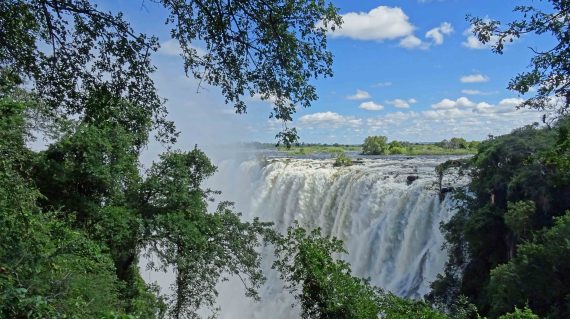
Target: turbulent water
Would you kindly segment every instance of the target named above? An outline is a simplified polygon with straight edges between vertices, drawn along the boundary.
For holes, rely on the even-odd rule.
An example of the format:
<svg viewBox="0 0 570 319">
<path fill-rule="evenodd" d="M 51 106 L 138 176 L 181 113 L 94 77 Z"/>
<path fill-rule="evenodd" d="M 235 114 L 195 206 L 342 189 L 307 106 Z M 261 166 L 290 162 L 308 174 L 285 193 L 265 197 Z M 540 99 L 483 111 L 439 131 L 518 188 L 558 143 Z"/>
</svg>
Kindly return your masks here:
<svg viewBox="0 0 570 319">
<path fill-rule="evenodd" d="M 439 229 L 440 222 L 449 219 L 454 212 L 451 198 L 440 200 L 435 169 L 436 165 L 448 159 L 443 157 L 389 158 L 365 159 L 360 165 L 338 168 L 333 166 L 333 160 L 281 158 L 249 160 L 240 162 L 226 161 L 219 164 L 220 171 L 211 183 L 220 186 L 225 197 L 235 201 L 246 218 L 259 217 L 263 220 L 273 221 L 280 230 L 284 230 L 296 220 L 300 225 L 310 228 L 321 227 L 326 234 L 343 239 L 350 255 L 344 257 L 352 266 L 354 275 L 370 278 L 371 283 L 405 297 L 418 298 L 428 292 L 430 283 L 443 268 L 447 257 L 441 248 L 443 239 Z M 267 285 L 261 290 L 263 302 L 255 304 L 241 297 L 243 293 L 239 284 L 231 283 L 222 287 L 220 301 L 223 318 L 294 318 L 297 310 L 290 308 L 291 300 L 275 274 L 269 273 Z"/>
</svg>

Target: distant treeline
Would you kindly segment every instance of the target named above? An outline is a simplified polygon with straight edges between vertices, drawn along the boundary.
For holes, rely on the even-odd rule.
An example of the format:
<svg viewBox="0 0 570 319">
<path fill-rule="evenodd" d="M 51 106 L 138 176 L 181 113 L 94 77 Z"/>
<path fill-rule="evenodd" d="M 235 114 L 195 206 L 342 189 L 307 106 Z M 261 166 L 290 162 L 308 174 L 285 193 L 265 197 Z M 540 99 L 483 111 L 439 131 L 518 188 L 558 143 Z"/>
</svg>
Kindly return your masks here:
<svg viewBox="0 0 570 319">
<path fill-rule="evenodd" d="M 449 140 L 445 139 L 439 142 L 418 142 L 396 141 L 387 142 L 387 137 L 383 136 L 369 136 L 364 140 L 363 144 L 343 144 L 335 143 L 331 144 L 323 143 L 300 143 L 294 146 L 289 147 L 283 146 L 278 146 L 277 150 L 296 155 L 304 155 L 316 153 L 324 153 L 337 154 L 347 152 L 357 152 L 363 155 L 460 155 L 475 154 L 478 146 L 482 143 L 479 141 L 468 141 L 463 138 L 454 137 Z M 266 143 L 245 143 L 247 145 L 262 149 L 272 149 L 276 146 Z"/>
</svg>

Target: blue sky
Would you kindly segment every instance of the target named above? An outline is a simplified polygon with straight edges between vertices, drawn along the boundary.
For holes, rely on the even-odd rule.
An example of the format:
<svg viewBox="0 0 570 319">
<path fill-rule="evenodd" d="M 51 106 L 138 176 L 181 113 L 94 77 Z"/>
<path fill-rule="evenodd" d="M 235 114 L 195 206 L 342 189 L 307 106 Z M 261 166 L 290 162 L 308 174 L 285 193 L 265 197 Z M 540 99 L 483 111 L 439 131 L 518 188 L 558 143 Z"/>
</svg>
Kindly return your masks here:
<svg viewBox="0 0 570 319">
<path fill-rule="evenodd" d="M 319 97 L 310 109 L 299 109 L 291 126 L 297 127 L 303 142 L 342 143 L 358 144 L 368 135 L 386 135 L 390 140 L 437 141 L 455 136 L 478 140 L 494 135 L 504 134 L 519 126 L 540 121 L 540 113 L 513 108 L 525 97 L 505 89 L 510 78 L 527 67 L 531 56 L 530 47 L 541 48 L 548 44 L 548 40 L 529 36 L 519 39 L 507 47 L 504 55 L 496 55 L 476 41 L 469 32 L 469 25 L 465 19 L 467 14 L 509 21 L 518 16 L 512 12 L 512 7 L 531 1 L 448 0 L 360 1 L 333 1 L 344 16 L 345 23 L 341 31 L 331 34 L 329 46 L 334 55 L 334 77 L 315 81 Z M 159 69 L 154 77 L 161 96 L 167 98 L 170 115 L 182 133 L 180 144 L 182 148 L 200 144 L 218 144 L 239 141 L 275 142 L 274 136 L 283 125 L 268 118 L 271 107 L 268 102 L 251 99 L 247 115 L 233 114 L 231 106 L 225 105 L 219 90 L 213 86 L 199 89 L 195 79 L 185 77 L 175 41 L 169 40 L 168 29 L 164 24 L 166 13 L 155 3 L 129 0 L 113 1 L 100 1 L 100 7 L 114 11 L 122 11 L 137 31 L 158 35 L 163 46 L 153 60 Z"/>
</svg>

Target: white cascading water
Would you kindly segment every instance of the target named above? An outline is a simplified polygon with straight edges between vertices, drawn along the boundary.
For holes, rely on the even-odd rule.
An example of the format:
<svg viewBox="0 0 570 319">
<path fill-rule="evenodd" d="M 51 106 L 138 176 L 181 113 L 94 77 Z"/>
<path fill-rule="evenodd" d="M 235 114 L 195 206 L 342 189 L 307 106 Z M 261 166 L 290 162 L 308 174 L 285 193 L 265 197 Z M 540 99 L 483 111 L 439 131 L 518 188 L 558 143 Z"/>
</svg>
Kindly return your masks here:
<svg viewBox="0 0 570 319">
<path fill-rule="evenodd" d="M 279 230 L 284 231 L 296 220 L 301 226 L 309 228 L 320 227 L 324 234 L 342 239 L 349 253 L 345 258 L 352 266 L 353 274 L 365 278 L 370 278 L 372 284 L 408 298 L 419 298 L 429 291 L 429 285 L 442 270 L 447 257 L 442 248 L 443 239 L 439 227 L 441 222 L 449 219 L 454 212 L 454 204 L 449 197 L 440 200 L 435 167 L 449 158 L 445 157 L 391 157 L 363 160 L 362 164 L 338 168 L 333 166 L 333 160 L 282 158 L 250 160 L 241 162 L 227 161 L 219 163 L 219 172 L 210 183 L 223 191 L 222 197 L 236 202 L 238 210 L 243 212 L 246 219 L 258 217 L 262 220 L 274 222 Z M 231 319 L 240 318 L 298 318 L 298 309 L 289 307 L 294 300 L 283 290 L 282 284 L 275 273 L 267 272 L 268 281 L 261 291 L 262 302 L 255 303 L 242 297 L 243 293 L 239 283 L 231 282 L 220 287 L 221 318 Z M 408 176 L 418 177 L 410 183 Z"/>
</svg>

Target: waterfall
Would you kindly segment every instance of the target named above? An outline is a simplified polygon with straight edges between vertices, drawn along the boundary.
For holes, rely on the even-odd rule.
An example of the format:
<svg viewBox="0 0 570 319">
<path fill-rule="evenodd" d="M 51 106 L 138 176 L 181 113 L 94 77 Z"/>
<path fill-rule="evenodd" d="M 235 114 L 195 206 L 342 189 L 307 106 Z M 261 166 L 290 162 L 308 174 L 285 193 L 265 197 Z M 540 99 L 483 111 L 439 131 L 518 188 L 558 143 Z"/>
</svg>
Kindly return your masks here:
<svg viewBox="0 0 570 319">
<path fill-rule="evenodd" d="M 324 234 L 342 239 L 349 253 L 345 258 L 352 266 L 354 275 L 370 279 L 372 284 L 408 298 L 419 298 L 429 291 L 429 285 L 443 269 L 447 257 L 442 248 L 443 238 L 439 228 L 440 223 L 449 219 L 454 212 L 454 204 L 450 198 L 440 201 L 435 166 L 448 159 L 441 157 L 392 157 L 363 160 L 361 164 L 347 167 L 333 167 L 333 160 L 281 158 L 241 161 L 225 161 L 219 164 L 220 171 L 210 183 L 222 190 L 224 198 L 237 202 L 237 209 L 243 212 L 245 218 L 260 217 L 261 221 L 273 221 L 279 230 L 284 231 L 296 220 L 302 226 L 308 228 L 320 227 Z M 261 292 L 263 302 L 255 304 L 241 297 L 239 284 L 231 283 L 221 287 L 220 304 L 222 308 L 221 318 L 295 318 L 296 309 L 289 308 L 292 300 L 283 289 L 282 284 L 275 273 L 269 273 L 267 283 Z"/>
</svg>

